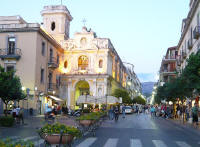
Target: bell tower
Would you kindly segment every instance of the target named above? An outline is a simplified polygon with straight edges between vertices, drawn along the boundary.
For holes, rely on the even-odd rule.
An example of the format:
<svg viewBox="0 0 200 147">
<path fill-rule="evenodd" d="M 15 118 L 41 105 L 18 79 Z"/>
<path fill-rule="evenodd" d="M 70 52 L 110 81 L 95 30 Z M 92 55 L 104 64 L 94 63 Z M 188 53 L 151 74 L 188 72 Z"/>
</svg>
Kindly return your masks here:
<svg viewBox="0 0 200 147">
<path fill-rule="evenodd" d="M 49 6 L 44 6 L 43 11 L 42 9 L 41 14 L 43 18 L 43 27 L 45 30 L 46 31 L 60 43 L 60 42 L 69 38 L 70 20 L 71 22 L 73 18 L 72 17 L 66 6 L 62 5 L 53 5 Z"/>
</svg>

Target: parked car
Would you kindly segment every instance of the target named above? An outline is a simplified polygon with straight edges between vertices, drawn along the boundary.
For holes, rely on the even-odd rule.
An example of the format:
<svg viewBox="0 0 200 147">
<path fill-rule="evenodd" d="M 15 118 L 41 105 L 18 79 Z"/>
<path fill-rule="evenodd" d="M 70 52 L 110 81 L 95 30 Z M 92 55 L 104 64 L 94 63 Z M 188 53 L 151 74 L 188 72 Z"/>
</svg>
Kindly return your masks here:
<svg viewBox="0 0 200 147">
<path fill-rule="evenodd" d="M 133 112 L 133 110 L 131 106 L 126 106 L 125 109 L 125 113 L 127 113 L 132 114 Z"/>
</svg>

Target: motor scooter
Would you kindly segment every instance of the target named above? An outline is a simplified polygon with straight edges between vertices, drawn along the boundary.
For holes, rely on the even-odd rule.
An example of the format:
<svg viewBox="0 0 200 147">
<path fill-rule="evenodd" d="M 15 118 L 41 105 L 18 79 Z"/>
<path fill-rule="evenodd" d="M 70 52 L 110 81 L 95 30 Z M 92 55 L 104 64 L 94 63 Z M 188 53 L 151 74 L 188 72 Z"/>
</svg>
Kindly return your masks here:
<svg viewBox="0 0 200 147">
<path fill-rule="evenodd" d="M 70 110 L 68 113 L 68 115 L 77 117 L 81 116 L 81 109 L 76 109 L 78 110 Z"/>
</svg>

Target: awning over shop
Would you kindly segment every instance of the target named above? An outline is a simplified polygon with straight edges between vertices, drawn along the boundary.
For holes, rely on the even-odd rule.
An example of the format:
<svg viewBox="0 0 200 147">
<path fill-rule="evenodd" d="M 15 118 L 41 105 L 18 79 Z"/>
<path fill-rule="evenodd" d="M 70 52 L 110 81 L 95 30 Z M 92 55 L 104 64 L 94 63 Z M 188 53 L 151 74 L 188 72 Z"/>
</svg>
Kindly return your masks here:
<svg viewBox="0 0 200 147">
<path fill-rule="evenodd" d="M 62 101 L 64 100 L 57 97 L 50 95 L 48 97 L 56 101 Z"/>
<path fill-rule="evenodd" d="M 121 100 L 113 96 L 109 96 L 105 97 L 106 96 L 102 97 L 99 97 L 82 95 L 81 97 L 80 95 L 77 101 L 77 104 L 85 103 L 89 103 L 102 104 L 110 104 L 121 103 Z"/>
</svg>

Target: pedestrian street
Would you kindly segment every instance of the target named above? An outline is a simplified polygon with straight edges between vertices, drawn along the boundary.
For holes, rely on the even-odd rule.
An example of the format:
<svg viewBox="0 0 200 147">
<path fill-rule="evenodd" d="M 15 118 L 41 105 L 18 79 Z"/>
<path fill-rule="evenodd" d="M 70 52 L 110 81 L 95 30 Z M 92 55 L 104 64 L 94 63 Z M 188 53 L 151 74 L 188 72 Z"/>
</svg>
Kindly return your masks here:
<svg viewBox="0 0 200 147">
<path fill-rule="evenodd" d="M 117 123 L 113 120 L 108 120 L 103 123 L 101 127 L 97 130 L 95 138 L 90 134 L 74 144 L 75 147 L 200 147 L 200 141 L 199 139 L 200 135 L 195 132 L 195 130 L 191 130 L 192 128 L 189 129 L 183 128 L 169 121 L 162 118 L 153 118 L 149 115 L 143 114 L 131 114 L 126 116 L 124 120 L 121 115 Z"/>
</svg>

